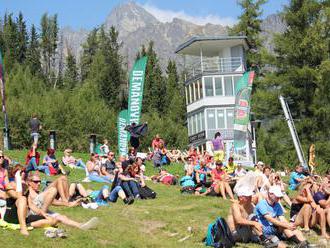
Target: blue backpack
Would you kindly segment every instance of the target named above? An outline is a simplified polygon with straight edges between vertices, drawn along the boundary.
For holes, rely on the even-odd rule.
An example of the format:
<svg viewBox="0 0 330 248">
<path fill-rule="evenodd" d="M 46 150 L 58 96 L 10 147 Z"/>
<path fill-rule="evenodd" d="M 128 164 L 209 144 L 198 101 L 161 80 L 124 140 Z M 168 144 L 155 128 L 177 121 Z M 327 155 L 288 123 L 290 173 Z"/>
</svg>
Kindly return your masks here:
<svg viewBox="0 0 330 248">
<path fill-rule="evenodd" d="M 217 248 L 230 248 L 234 246 L 235 244 L 232 234 L 227 223 L 224 218 L 220 217 L 218 217 L 214 223 L 209 224 L 205 240 L 205 245 L 207 246 L 211 246 Z"/>
</svg>

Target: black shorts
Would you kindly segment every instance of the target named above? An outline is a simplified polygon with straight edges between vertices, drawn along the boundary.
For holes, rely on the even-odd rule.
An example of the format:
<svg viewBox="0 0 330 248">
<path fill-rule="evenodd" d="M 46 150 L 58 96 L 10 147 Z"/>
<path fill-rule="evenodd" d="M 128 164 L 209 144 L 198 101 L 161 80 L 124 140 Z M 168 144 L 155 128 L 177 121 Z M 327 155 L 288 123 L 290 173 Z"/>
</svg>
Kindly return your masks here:
<svg viewBox="0 0 330 248">
<path fill-rule="evenodd" d="M 215 192 L 213 187 L 212 187 L 210 192 L 205 195 L 210 196 L 217 196 L 215 197 L 219 196 L 219 194 Z"/>
</svg>

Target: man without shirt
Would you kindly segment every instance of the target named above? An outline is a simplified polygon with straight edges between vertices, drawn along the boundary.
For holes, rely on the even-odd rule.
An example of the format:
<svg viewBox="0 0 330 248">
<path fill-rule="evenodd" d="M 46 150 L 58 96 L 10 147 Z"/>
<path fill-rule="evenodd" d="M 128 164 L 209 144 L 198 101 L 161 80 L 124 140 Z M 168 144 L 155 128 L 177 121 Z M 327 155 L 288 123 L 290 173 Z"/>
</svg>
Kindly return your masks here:
<svg viewBox="0 0 330 248">
<path fill-rule="evenodd" d="M 256 218 L 253 214 L 255 205 L 251 202 L 253 193 L 252 190 L 244 189 L 240 189 L 237 193 L 238 197 L 238 201 L 233 201 L 227 220 L 230 229 L 236 242 L 241 242 L 245 243 L 252 242 L 257 242 L 266 238 L 262 236 L 262 225 L 256 220 L 252 220 Z"/>
</svg>

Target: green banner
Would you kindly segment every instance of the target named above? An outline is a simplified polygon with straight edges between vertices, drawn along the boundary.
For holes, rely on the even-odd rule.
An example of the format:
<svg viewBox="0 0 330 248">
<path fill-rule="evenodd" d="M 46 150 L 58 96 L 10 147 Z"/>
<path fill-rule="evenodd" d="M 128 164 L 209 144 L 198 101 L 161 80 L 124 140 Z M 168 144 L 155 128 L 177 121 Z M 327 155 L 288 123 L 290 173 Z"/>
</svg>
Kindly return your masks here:
<svg viewBox="0 0 330 248">
<path fill-rule="evenodd" d="M 130 124 L 134 123 L 139 124 L 141 114 L 143 95 L 144 84 L 145 76 L 145 72 L 147 61 L 147 57 L 145 56 L 136 61 L 132 70 L 130 74 L 130 81 L 129 79 L 130 85 L 129 91 L 128 108 L 128 124 Z"/>
<path fill-rule="evenodd" d="M 247 138 L 247 129 L 250 119 L 250 97 L 252 89 L 252 84 L 254 79 L 255 73 L 254 71 L 245 72 L 238 82 L 235 89 L 236 96 L 235 101 L 235 105 L 234 128 L 234 147 L 236 156 L 239 160 L 243 160 L 248 156 L 247 151 L 248 151 L 247 143 L 248 145 Z"/>
<path fill-rule="evenodd" d="M 118 134 L 118 154 L 121 155 L 126 156 L 128 152 L 128 132 L 125 130 L 124 130 L 127 124 L 128 110 L 123 110 L 119 113 L 117 122 Z"/>
</svg>

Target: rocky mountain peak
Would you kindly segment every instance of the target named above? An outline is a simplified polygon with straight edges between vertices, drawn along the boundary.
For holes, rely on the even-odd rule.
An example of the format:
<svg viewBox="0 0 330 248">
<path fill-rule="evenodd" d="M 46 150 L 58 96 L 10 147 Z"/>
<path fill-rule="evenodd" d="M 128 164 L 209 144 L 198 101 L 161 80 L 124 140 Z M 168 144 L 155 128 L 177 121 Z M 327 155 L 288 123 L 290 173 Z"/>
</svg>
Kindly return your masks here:
<svg viewBox="0 0 330 248">
<path fill-rule="evenodd" d="M 105 27 L 108 28 L 114 25 L 118 31 L 120 36 L 123 37 L 127 36 L 129 33 L 134 32 L 140 28 L 143 28 L 149 25 L 153 25 L 159 22 L 153 15 L 148 12 L 142 7 L 138 5 L 132 1 L 127 2 L 119 5 L 112 10 L 107 18 L 105 22 Z"/>
</svg>

